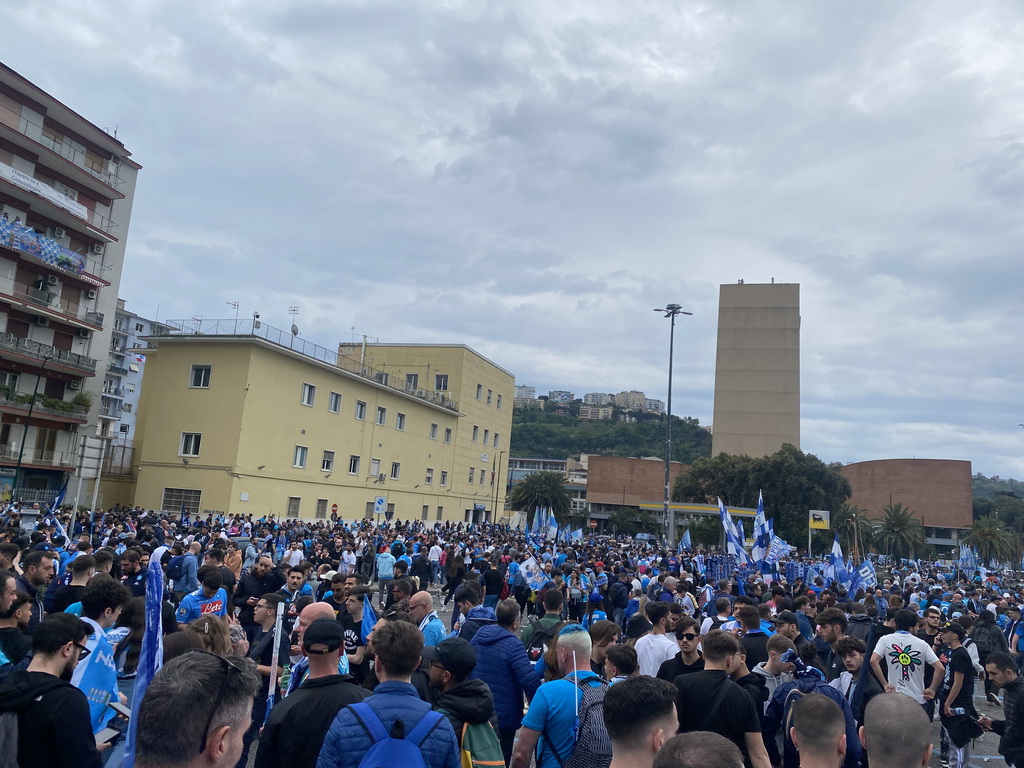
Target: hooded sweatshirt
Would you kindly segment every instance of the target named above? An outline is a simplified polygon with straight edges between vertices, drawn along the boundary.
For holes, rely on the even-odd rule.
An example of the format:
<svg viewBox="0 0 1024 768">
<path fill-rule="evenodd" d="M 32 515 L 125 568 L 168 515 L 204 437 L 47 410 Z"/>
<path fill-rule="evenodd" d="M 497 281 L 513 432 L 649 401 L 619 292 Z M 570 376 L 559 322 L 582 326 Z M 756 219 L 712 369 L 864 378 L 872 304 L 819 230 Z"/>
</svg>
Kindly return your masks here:
<svg viewBox="0 0 1024 768">
<path fill-rule="evenodd" d="M 480 605 L 472 608 L 468 613 L 463 623 L 458 636 L 468 641 L 472 641 L 473 637 L 479 629 L 484 626 L 496 624 L 496 615 L 493 608 Z"/>
<path fill-rule="evenodd" d="M 751 673 L 764 677 L 768 692 L 768 698 L 761 711 L 767 710 L 767 701 L 770 701 L 776 690 L 779 685 L 790 682 L 794 679 L 792 674 L 784 673 L 775 676 L 766 669 L 766 662 L 762 662 L 754 667 Z"/>
<path fill-rule="evenodd" d="M 481 679 L 472 678 L 446 691 L 438 693 L 436 709 L 446 716 L 454 729 L 457 738 L 461 745 L 462 729 L 464 724 L 476 725 L 490 721 L 497 733 L 498 723 L 491 691 Z"/>
<path fill-rule="evenodd" d="M 89 704 L 85 694 L 67 682 L 44 672 L 15 671 L 0 686 L 0 712 L 16 712 L 18 716 L 18 764 L 23 768 L 102 768 L 101 754 L 97 751 L 90 720 Z"/>
</svg>

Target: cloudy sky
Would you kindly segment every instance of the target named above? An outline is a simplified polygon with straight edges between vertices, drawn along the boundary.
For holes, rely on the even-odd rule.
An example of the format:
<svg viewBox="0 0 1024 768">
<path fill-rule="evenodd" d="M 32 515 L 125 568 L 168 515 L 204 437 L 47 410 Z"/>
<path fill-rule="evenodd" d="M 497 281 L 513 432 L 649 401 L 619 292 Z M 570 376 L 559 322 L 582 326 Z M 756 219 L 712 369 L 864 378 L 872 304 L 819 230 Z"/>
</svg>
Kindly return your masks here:
<svg viewBox="0 0 1024 768">
<path fill-rule="evenodd" d="M 829 462 L 904 457 L 968 459 L 982 473 L 1024 478 L 1024 359 L 1021 355 L 1024 200 L 1024 8 L 1017 3 L 869 2 L 848 3 L 340 2 L 333 0 L 48 0 L 5 7 L 3 61 L 102 127 L 112 127 L 142 165 L 121 292 L 133 310 L 158 318 L 232 317 L 231 300 L 286 329 L 293 304 L 305 339 L 327 346 L 365 334 L 385 341 L 466 342 L 542 392 L 645 390 L 649 397 L 665 398 L 668 322 L 650 309 L 675 301 L 695 313 L 677 326 L 674 413 L 712 422 L 718 284 L 736 282 L 800 282 L 802 304 L 802 447 Z"/>
</svg>

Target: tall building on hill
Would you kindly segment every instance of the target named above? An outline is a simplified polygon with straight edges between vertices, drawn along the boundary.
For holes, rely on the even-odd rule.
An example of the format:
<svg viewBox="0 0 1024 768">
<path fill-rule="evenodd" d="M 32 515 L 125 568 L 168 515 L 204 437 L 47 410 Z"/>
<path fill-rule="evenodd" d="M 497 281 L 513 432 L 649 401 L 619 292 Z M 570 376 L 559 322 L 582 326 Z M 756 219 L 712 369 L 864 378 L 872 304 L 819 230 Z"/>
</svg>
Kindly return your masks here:
<svg viewBox="0 0 1024 768">
<path fill-rule="evenodd" d="M 464 345 L 343 344 L 333 351 L 253 320 L 171 321 L 169 332 L 150 338 L 156 347 L 147 351 L 134 455 L 138 473 L 134 502 L 149 508 L 172 511 L 215 512 L 313 519 L 334 516 L 348 520 L 386 515 L 387 519 L 466 522 L 495 521 L 504 517 L 505 483 L 494 481 L 506 470 L 510 438 L 514 376 Z"/>
<path fill-rule="evenodd" d="M 613 395 L 610 393 L 589 393 L 584 395 L 583 400 L 584 404 L 592 406 L 604 406 L 612 404 Z"/>
<path fill-rule="evenodd" d="M 0 64 L 0 427 L 0 499 L 10 498 L 11 493 L 27 502 L 50 502 L 83 458 L 83 442 L 111 436 L 103 391 L 110 364 L 111 334 L 139 165 L 120 141 L 10 68 Z"/>
<path fill-rule="evenodd" d="M 550 403 L 571 403 L 574 399 L 574 393 L 566 390 L 551 390 L 548 395 L 548 399 Z"/>
<path fill-rule="evenodd" d="M 785 442 L 800 447 L 800 316 L 798 284 L 748 284 L 741 283 L 721 285 L 720 297 L 713 425 L 712 455 L 727 454 L 757 457 L 775 453 Z"/>
<path fill-rule="evenodd" d="M 619 408 L 633 410 L 643 410 L 647 399 L 645 393 L 640 391 L 632 390 L 620 392 L 613 397 L 614 404 Z"/>
</svg>

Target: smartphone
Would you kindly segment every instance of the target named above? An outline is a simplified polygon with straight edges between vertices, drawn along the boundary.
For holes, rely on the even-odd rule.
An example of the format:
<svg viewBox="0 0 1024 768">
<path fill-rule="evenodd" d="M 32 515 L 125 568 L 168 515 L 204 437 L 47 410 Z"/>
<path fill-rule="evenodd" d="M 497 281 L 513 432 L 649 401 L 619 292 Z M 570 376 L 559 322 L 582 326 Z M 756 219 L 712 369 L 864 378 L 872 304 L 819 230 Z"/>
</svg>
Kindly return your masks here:
<svg viewBox="0 0 1024 768">
<path fill-rule="evenodd" d="M 100 743 L 110 743 L 112 746 L 117 744 L 124 736 L 120 730 L 113 728 L 106 728 L 97 734 L 96 735 L 96 741 Z"/>
<path fill-rule="evenodd" d="M 107 706 L 109 707 L 119 714 L 126 718 L 131 718 L 131 709 L 123 705 L 119 702 L 108 702 Z"/>
</svg>

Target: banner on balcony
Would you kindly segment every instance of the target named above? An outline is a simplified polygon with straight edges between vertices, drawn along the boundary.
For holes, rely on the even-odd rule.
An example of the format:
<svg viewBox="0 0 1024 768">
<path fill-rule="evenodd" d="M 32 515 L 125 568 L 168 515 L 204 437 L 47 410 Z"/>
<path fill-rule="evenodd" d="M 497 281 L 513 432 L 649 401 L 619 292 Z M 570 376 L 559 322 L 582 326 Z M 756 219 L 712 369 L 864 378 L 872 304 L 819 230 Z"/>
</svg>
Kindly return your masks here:
<svg viewBox="0 0 1024 768">
<path fill-rule="evenodd" d="M 59 192 L 54 188 L 8 165 L 0 163 L 0 176 L 13 184 L 37 195 L 87 221 L 88 217 L 87 208 L 69 197 Z"/>
<path fill-rule="evenodd" d="M 0 217 L 0 243 L 33 256 L 57 268 L 78 274 L 84 272 L 86 259 L 84 255 L 75 252 L 36 232 L 32 228 L 23 226 L 21 222 L 13 222 L 6 218 Z"/>
</svg>

